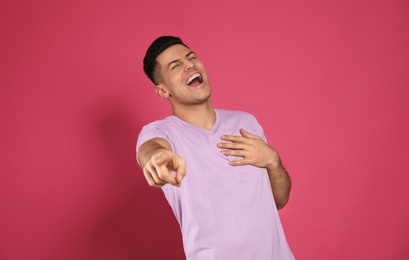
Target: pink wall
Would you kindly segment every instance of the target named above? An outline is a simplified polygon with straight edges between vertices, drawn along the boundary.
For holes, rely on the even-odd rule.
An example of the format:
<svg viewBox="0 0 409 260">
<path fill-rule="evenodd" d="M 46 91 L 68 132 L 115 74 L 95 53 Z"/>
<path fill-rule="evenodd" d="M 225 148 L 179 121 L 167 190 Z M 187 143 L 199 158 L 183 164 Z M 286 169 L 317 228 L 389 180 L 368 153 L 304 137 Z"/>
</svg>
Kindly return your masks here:
<svg viewBox="0 0 409 260">
<path fill-rule="evenodd" d="M 216 107 L 246 110 L 255 114 L 264 127 L 269 140 L 280 152 L 293 179 L 293 191 L 289 205 L 280 212 L 289 242 L 297 259 L 409 259 L 409 162 L 409 72 L 409 3 L 403 0 L 367 1 L 202 1 L 58 1 L 2 1 L 0 8 L 1 27 L 0 158 L 0 259 L 183 259 L 181 239 L 176 222 L 160 190 L 148 187 L 135 161 L 134 147 L 138 132 L 144 124 L 167 115 L 170 111 L 167 102 L 155 96 L 152 86 L 143 74 L 141 63 L 145 50 L 153 39 L 162 34 L 178 34 L 197 52 L 207 66 L 214 89 L 213 101 Z"/>
</svg>

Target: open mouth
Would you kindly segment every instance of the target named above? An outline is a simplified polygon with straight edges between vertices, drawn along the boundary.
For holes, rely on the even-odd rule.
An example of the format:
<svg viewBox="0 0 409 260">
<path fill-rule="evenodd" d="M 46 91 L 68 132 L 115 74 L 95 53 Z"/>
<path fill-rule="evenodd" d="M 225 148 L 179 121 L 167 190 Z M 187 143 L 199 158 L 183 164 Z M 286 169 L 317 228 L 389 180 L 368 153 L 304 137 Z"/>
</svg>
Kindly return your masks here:
<svg viewBox="0 0 409 260">
<path fill-rule="evenodd" d="M 203 81 L 202 75 L 200 73 L 196 73 L 192 75 L 187 79 L 186 84 L 189 86 L 196 86 L 202 83 Z"/>
</svg>

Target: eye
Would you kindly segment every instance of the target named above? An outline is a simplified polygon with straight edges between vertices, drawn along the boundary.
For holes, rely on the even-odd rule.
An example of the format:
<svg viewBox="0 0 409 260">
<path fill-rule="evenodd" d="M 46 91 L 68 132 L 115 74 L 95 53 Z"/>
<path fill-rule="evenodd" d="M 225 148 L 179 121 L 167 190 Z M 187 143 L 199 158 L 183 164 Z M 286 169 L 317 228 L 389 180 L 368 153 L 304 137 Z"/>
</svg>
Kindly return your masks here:
<svg viewBox="0 0 409 260">
<path fill-rule="evenodd" d="M 179 63 L 175 63 L 171 68 L 171 70 L 173 70 L 181 65 Z"/>
</svg>

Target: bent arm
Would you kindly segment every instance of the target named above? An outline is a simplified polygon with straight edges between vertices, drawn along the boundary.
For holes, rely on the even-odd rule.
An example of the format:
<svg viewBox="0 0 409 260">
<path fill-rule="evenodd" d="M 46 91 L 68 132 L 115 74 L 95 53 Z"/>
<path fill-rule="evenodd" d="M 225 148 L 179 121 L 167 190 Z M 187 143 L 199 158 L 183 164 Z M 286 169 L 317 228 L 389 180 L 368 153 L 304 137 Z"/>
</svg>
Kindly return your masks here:
<svg viewBox="0 0 409 260">
<path fill-rule="evenodd" d="M 268 145 L 261 137 L 250 133 L 241 128 L 240 130 L 241 136 L 224 135 L 220 138 L 226 142 L 217 144 L 223 154 L 230 156 L 242 157 L 242 159 L 230 161 L 230 165 L 236 166 L 245 165 L 253 165 L 257 167 L 266 168 L 267 170 L 275 202 L 278 209 L 282 209 L 288 202 L 291 188 L 291 179 L 282 164 L 279 156 L 276 150 Z"/>
<path fill-rule="evenodd" d="M 137 157 L 146 179 L 150 186 L 155 187 L 160 187 L 168 183 L 177 186 L 179 186 L 186 172 L 186 167 L 185 162 L 182 158 L 172 151 L 169 142 L 161 138 L 153 138 L 142 144 L 138 150 Z"/>
</svg>

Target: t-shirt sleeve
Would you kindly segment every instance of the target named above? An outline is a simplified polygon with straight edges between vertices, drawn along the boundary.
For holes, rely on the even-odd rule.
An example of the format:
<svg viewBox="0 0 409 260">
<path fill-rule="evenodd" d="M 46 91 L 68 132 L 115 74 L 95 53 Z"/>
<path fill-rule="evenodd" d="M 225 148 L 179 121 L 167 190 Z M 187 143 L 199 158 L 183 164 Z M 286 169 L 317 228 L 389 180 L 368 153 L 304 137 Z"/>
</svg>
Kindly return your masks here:
<svg viewBox="0 0 409 260">
<path fill-rule="evenodd" d="M 138 153 L 138 151 L 141 145 L 147 141 L 148 141 L 154 138 L 162 138 L 170 142 L 170 140 L 167 134 L 155 124 L 151 123 L 143 127 L 138 137 L 136 147 L 136 153 Z"/>
<path fill-rule="evenodd" d="M 259 123 L 255 116 L 250 114 L 250 116 L 255 127 L 257 131 L 257 133 L 254 133 L 258 135 L 267 143 L 267 139 L 265 135 L 264 131 L 262 127 Z"/>
</svg>

